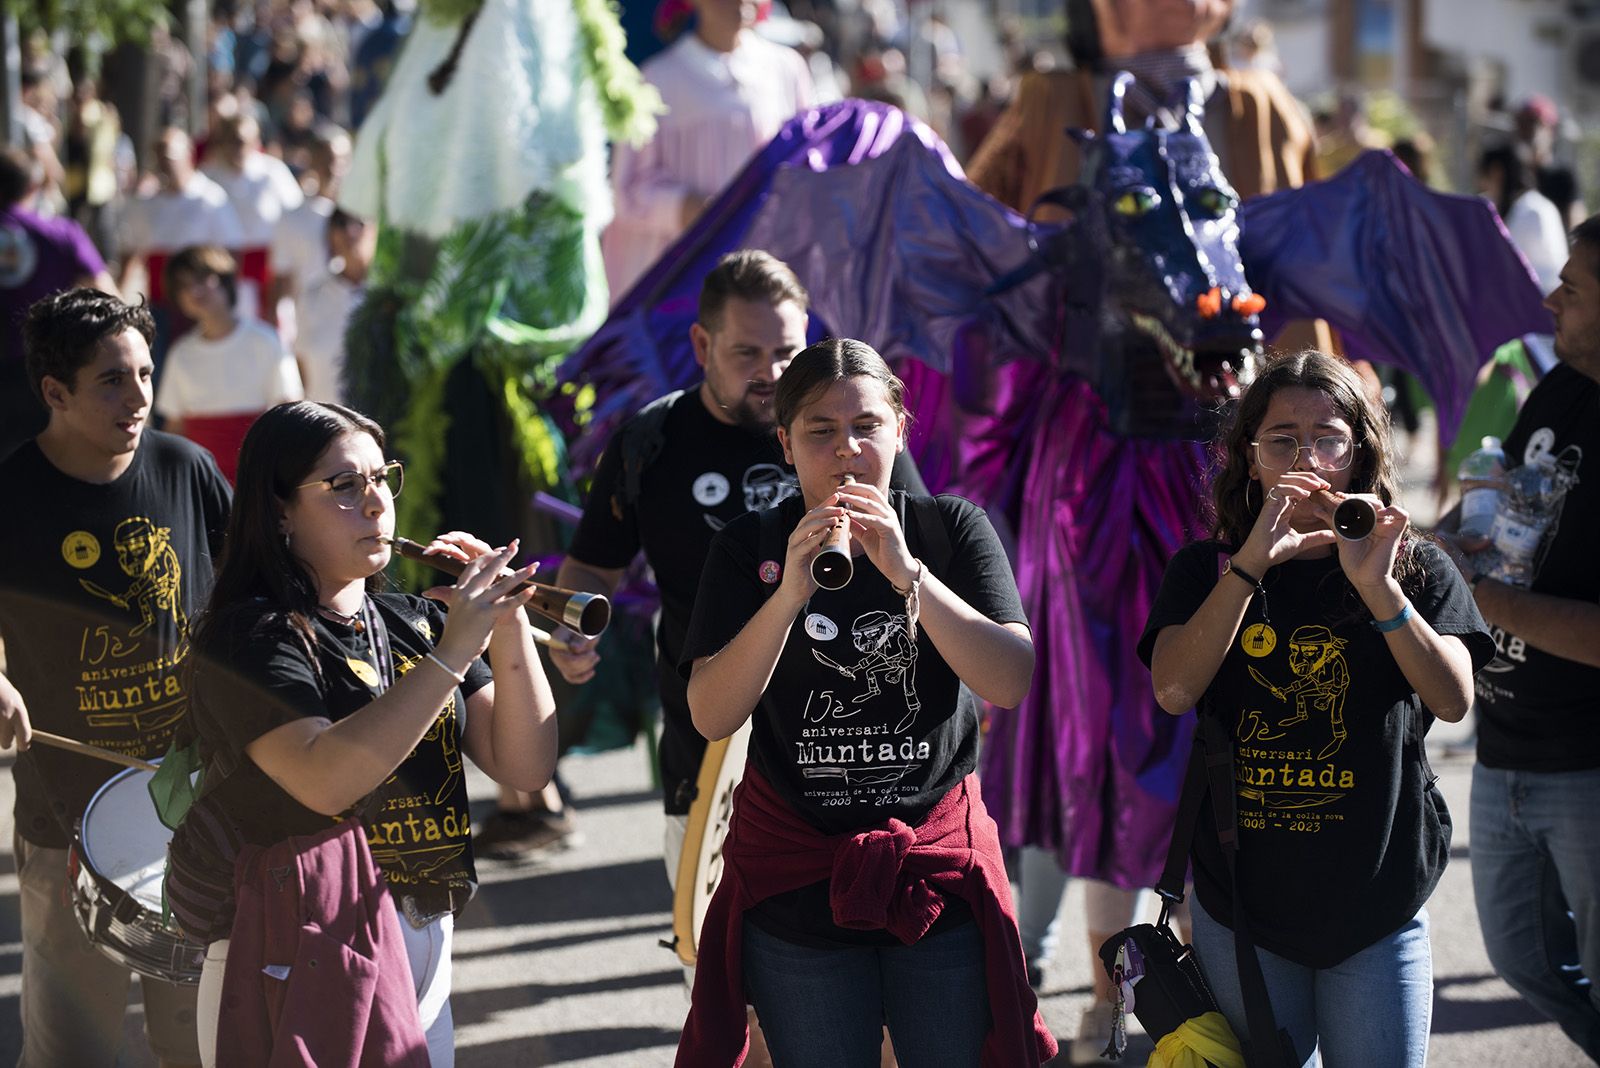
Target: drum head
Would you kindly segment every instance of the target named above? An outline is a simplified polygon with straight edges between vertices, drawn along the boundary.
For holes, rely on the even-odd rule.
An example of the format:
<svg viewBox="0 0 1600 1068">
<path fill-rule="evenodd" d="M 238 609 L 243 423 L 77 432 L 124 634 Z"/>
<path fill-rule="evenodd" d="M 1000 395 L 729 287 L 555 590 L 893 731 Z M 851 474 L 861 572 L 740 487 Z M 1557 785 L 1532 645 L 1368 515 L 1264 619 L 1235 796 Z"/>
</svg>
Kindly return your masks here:
<svg viewBox="0 0 1600 1068">
<path fill-rule="evenodd" d="M 732 737 L 709 745 L 697 780 L 698 792 L 690 810 L 683 855 L 680 861 L 674 905 L 674 927 L 680 959 L 691 967 L 695 964 L 700 936 L 708 906 L 722 876 L 722 848 L 731 820 L 734 788 L 743 780 L 752 725 L 748 719 Z"/>
<path fill-rule="evenodd" d="M 106 782 L 91 800 L 84 814 L 80 835 L 82 858 L 96 874 L 119 888 L 158 916 L 162 915 L 162 884 L 166 868 L 167 848 L 173 833 L 161 823 L 147 789 L 153 773 L 130 767 Z"/>
</svg>

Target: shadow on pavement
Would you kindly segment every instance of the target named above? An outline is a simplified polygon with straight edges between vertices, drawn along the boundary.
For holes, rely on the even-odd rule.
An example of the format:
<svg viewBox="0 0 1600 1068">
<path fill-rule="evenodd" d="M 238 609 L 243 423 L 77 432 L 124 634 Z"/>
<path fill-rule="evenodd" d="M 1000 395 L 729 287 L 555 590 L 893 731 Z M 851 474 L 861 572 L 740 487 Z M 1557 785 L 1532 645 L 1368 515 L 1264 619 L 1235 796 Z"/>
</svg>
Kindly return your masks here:
<svg viewBox="0 0 1600 1068">
<path fill-rule="evenodd" d="M 484 1022 L 500 1014 L 541 1004 L 554 998 L 574 998 L 592 994 L 607 994 L 683 983 L 683 974 L 680 969 L 652 973 L 619 975 L 606 978 L 575 982 L 543 983 L 534 982 L 469 992 L 454 990 L 451 999 L 452 1010 L 457 1027 Z"/>
<path fill-rule="evenodd" d="M 1515 993 L 1488 999 L 1451 997 L 1451 988 L 1486 983 L 1500 984 L 1499 977 L 1492 973 L 1460 975 L 1435 979 L 1431 1034 L 1461 1034 L 1548 1023 L 1545 1017 Z"/>
<path fill-rule="evenodd" d="M 458 1049 L 456 1060 L 458 1068 L 503 1068 L 510 1064 L 560 1065 L 575 1060 L 605 1056 L 615 1056 L 654 1048 L 660 1055 L 646 1059 L 631 1058 L 621 1063 L 670 1065 L 678 1039 L 678 1031 L 644 1027 L 625 1028 L 602 1027 L 591 1030 L 572 1030 Z"/>
<path fill-rule="evenodd" d="M 671 921 L 660 913 L 635 920 L 618 920 L 603 929 L 465 949 L 458 942 L 453 948 L 452 959 L 459 962 L 484 957 L 555 950 L 575 946 L 609 941 L 624 937 L 643 936 L 666 938 L 670 936 Z M 493 922 L 473 922 L 471 909 L 456 930 L 486 929 L 499 926 Z M 663 950 L 664 960 L 669 951 Z"/>
<path fill-rule="evenodd" d="M 567 870 L 528 869 L 525 876 L 483 883 L 468 911 L 464 927 L 473 928 L 513 923 L 556 923 L 604 919 L 661 912 L 671 907 L 660 858 L 645 859 Z M 490 877 L 494 870 L 486 863 L 480 870 L 480 876 Z"/>
</svg>

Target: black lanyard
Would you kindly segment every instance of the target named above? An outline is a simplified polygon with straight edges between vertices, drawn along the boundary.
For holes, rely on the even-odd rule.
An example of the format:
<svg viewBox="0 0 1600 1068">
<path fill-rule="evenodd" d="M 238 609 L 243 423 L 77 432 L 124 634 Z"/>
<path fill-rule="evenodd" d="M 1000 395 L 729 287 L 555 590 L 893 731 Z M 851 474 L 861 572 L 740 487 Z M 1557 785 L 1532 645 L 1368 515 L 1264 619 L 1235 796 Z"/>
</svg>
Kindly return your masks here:
<svg viewBox="0 0 1600 1068">
<path fill-rule="evenodd" d="M 361 617 L 368 644 L 377 662 L 375 666 L 378 674 L 377 692 L 381 694 L 394 683 L 394 670 L 387 630 L 372 598 L 364 594 Z"/>
</svg>

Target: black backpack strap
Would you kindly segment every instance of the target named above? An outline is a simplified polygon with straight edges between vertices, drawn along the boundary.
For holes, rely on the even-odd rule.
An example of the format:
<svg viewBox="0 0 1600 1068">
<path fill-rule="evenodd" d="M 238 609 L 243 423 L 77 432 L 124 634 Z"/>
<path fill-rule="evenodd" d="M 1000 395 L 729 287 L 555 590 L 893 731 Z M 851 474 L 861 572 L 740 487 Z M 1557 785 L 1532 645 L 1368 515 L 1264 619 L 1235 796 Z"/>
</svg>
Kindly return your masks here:
<svg viewBox="0 0 1600 1068">
<path fill-rule="evenodd" d="M 1227 725 L 1214 713 L 1202 712 L 1196 729 L 1202 745 L 1219 841 L 1226 863 L 1232 888 L 1235 953 L 1250 1040 L 1242 1044 L 1248 1068 L 1293 1068 L 1301 1063 L 1288 1031 L 1279 1029 L 1249 924 L 1237 875 L 1238 838 L 1235 786 L 1233 781 L 1232 744 Z"/>
<path fill-rule="evenodd" d="M 948 529 L 936 497 L 908 494 L 905 497 L 907 511 L 916 531 L 917 553 L 932 573 L 944 576 L 954 555 Z M 907 515 L 901 515 L 902 527 L 905 528 Z"/>
<path fill-rule="evenodd" d="M 642 487 L 642 476 L 658 457 L 665 443 L 664 426 L 672 405 L 684 394 L 685 390 L 677 390 L 656 399 L 643 407 L 621 430 L 619 445 L 621 449 L 622 477 L 622 500 L 630 507 L 638 500 Z"/>
<path fill-rule="evenodd" d="M 1233 925 L 1236 962 L 1251 1040 L 1242 1046 L 1248 1068 L 1294 1068 L 1301 1063 L 1288 1032 L 1278 1027 L 1248 921 L 1237 876 L 1238 828 L 1232 741 L 1229 726 L 1207 696 L 1198 705 L 1194 747 L 1187 772 L 1172 843 L 1157 892 L 1163 900 L 1162 919 L 1165 923 L 1171 904 L 1181 901 L 1189 850 L 1195 834 L 1202 801 L 1209 793 L 1219 843 L 1227 866 L 1233 901 Z"/>
<path fill-rule="evenodd" d="M 1184 902 L 1187 871 L 1199 815 L 1207 795 L 1210 779 L 1207 773 L 1206 753 L 1198 733 L 1194 739 L 1165 865 L 1155 889 L 1163 903 L 1159 923 L 1164 926 L 1168 923 L 1171 906 Z"/>
</svg>

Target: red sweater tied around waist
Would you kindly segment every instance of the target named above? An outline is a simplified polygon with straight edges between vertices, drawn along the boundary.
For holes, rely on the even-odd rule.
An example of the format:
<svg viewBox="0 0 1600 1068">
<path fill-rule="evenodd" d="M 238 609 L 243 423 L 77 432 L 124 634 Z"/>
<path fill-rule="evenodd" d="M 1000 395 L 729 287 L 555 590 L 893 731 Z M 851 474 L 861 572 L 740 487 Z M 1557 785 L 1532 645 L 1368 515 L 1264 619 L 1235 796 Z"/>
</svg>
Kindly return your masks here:
<svg viewBox="0 0 1600 1068">
<path fill-rule="evenodd" d="M 676 1060 L 677 1068 L 739 1068 L 749 1050 L 742 966 L 743 913 L 766 898 L 828 880 L 834 923 L 853 929 L 886 929 L 908 946 L 922 938 L 940 914 L 948 897 L 968 902 L 983 939 L 991 1025 L 983 1047 L 982 1068 L 1025 1068 L 1042 1064 L 1057 1054 L 1057 1044 L 1038 1015 L 1036 998 L 1028 982 L 997 830 L 983 805 L 976 775 L 970 775 L 944 796 L 916 827 L 892 818 L 883 827 L 832 836 L 816 830 L 787 804 L 753 766 L 747 765 L 723 848 L 724 874 L 707 910 L 699 946 L 691 1009 L 683 1029 Z"/>
</svg>

